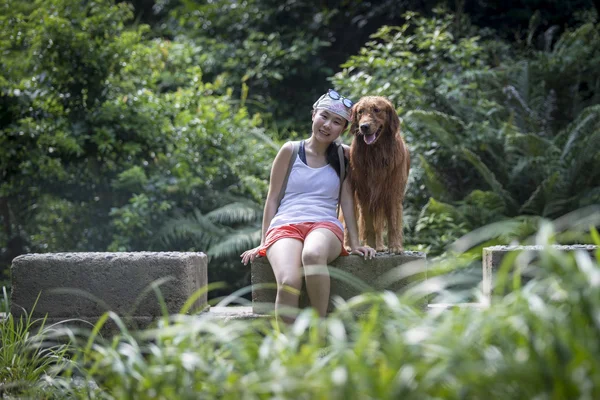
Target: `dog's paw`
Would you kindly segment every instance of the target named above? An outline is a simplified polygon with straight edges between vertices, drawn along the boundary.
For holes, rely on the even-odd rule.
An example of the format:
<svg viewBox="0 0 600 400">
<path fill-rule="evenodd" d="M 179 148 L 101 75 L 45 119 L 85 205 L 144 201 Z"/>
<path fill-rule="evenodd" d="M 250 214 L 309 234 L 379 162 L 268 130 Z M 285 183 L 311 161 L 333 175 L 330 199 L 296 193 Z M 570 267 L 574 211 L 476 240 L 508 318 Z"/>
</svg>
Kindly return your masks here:
<svg viewBox="0 0 600 400">
<path fill-rule="evenodd" d="M 404 251 L 402 246 L 392 246 L 391 248 L 390 246 L 389 252 L 393 254 L 400 254 Z"/>
<path fill-rule="evenodd" d="M 384 252 L 388 252 L 388 248 L 384 246 L 376 246 L 375 248 L 376 252 L 380 253 L 381 252 L 386 253 Z"/>
</svg>

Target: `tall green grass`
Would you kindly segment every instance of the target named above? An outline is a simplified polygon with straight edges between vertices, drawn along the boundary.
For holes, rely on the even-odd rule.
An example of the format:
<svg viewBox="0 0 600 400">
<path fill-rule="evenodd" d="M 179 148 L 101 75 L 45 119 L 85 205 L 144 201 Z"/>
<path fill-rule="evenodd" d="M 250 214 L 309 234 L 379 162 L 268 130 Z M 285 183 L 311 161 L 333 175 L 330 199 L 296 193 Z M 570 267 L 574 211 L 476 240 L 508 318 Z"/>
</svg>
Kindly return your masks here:
<svg viewBox="0 0 600 400">
<path fill-rule="evenodd" d="M 70 363 L 63 363 L 52 385 L 45 390 L 53 396 L 68 396 L 76 398 L 127 399 L 477 399 L 600 399 L 600 266 L 588 253 L 560 253 L 549 247 L 555 234 L 547 225 L 536 235 L 535 244 L 547 246 L 539 258 L 520 255 L 515 262 L 521 270 L 527 270 L 532 279 L 526 282 L 507 277 L 500 283 L 511 289 L 488 307 L 457 307 L 442 311 L 425 311 L 412 306 L 417 295 L 437 296 L 440 300 L 458 297 L 446 288 L 454 284 L 452 280 L 437 276 L 400 294 L 389 292 L 363 294 L 345 302 L 339 300 L 337 310 L 326 319 L 320 319 L 311 309 L 303 310 L 292 325 L 278 325 L 275 320 L 234 321 L 224 322 L 209 313 L 197 315 L 176 315 L 160 320 L 155 328 L 136 332 L 129 332 L 116 315 L 107 313 L 84 342 L 71 348 Z M 97 334 L 109 318 L 122 327 L 119 335 L 105 339 Z M 17 378 L 35 383 L 41 374 Z M 592 229 L 589 233 L 600 246 L 599 234 Z M 47 372 L 53 361 L 39 367 Z M 50 353 L 42 353 L 37 360 L 49 358 Z M 448 263 L 431 268 L 449 269 Z"/>
<path fill-rule="evenodd" d="M 67 355 L 71 346 L 66 342 L 55 342 L 54 338 L 61 324 L 47 325 L 45 319 L 32 319 L 30 312 L 20 317 L 15 317 L 9 313 L 9 302 L 6 288 L 3 289 L 0 311 L 4 314 L 0 324 L 0 392 L 3 398 L 12 394 L 18 394 L 39 397 L 46 389 L 51 387 L 55 377 L 68 366 L 69 360 Z"/>
</svg>

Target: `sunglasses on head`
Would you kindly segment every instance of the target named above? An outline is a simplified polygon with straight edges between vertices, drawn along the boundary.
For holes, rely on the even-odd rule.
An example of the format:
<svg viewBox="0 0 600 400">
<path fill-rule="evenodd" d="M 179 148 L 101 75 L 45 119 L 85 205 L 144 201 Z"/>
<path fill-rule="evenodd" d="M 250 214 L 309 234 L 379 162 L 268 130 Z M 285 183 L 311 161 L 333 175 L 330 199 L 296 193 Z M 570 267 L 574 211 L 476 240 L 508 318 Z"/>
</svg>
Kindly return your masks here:
<svg viewBox="0 0 600 400">
<path fill-rule="evenodd" d="M 332 89 L 328 89 L 328 95 L 331 99 L 336 100 L 341 100 L 345 107 L 351 108 L 354 105 L 353 101 L 348 98 L 341 96 L 339 93 Z"/>
</svg>

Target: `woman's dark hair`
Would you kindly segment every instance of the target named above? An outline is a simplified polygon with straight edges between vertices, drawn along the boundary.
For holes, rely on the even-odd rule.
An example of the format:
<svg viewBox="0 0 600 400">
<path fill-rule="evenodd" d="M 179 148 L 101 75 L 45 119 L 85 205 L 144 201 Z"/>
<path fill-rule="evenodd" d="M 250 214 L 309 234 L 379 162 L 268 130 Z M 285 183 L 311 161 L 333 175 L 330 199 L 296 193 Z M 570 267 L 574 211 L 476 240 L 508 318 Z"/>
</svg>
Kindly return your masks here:
<svg viewBox="0 0 600 400">
<path fill-rule="evenodd" d="M 332 141 L 328 147 L 326 153 L 327 162 L 333 167 L 339 178 L 340 174 L 340 163 L 338 153 L 338 146 L 342 146 Z M 348 160 L 344 154 L 344 167 L 347 171 Z"/>
</svg>

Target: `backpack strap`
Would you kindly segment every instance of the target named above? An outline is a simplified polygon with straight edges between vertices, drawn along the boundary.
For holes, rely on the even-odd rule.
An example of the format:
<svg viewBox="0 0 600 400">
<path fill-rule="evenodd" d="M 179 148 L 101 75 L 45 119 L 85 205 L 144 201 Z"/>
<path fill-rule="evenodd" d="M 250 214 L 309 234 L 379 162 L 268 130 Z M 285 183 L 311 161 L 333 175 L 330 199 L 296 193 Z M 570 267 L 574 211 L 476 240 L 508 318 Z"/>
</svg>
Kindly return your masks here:
<svg viewBox="0 0 600 400">
<path fill-rule="evenodd" d="M 281 202 L 282 198 L 283 199 L 289 178 L 293 165 L 298 155 L 299 150 L 300 146 L 300 141 L 292 141 L 292 154 L 281 189 L 278 198 L 278 209 Z M 340 211 L 340 204 L 342 189 L 342 185 L 346 174 L 345 167 L 344 150 L 341 144 L 338 147 L 338 155 L 340 166 L 340 186 L 338 196 L 337 214 L 339 217 Z"/>
<path fill-rule="evenodd" d="M 288 180 L 294 163 L 297 157 L 299 151 L 300 143 L 299 141 L 292 141 L 292 154 L 282 186 L 278 198 L 278 209 L 284 196 L 287 185 Z"/>
<path fill-rule="evenodd" d="M 345 168 L 345 162 L 343 145 L 342 144 L 338 144 L 338 155 L 340 166 L 340 184 L 338 198 L 337 214 L 339 218 L 340 212 L 340 208 L 342 189 L 342 185 L 344 181 L 346 173 Z"/>
</svg>

